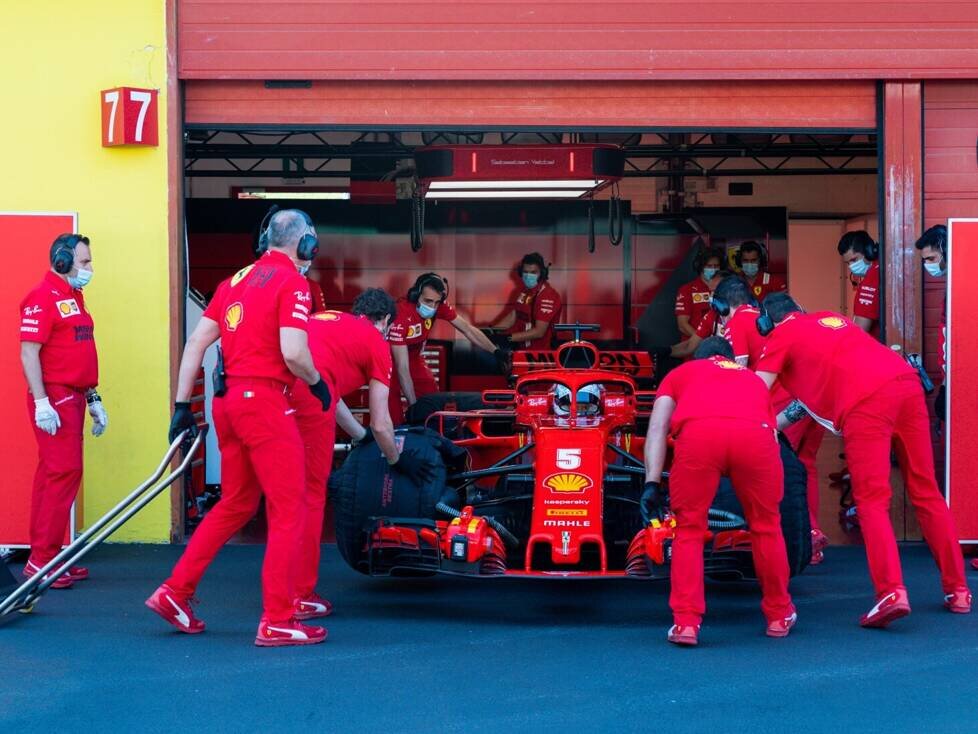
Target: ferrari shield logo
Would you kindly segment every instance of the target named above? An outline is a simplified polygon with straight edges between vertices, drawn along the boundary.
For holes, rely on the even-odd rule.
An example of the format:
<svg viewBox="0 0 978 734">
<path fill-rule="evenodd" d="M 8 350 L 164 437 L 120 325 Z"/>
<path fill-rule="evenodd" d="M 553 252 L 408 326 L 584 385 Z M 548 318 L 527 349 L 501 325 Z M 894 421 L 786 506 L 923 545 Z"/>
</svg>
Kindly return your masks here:
<svg viewBox="0 0 978 734">
<path fill-rule="evenodd" d="M 820 318 L 818 323 L 825 327 L 836 330 L 844 328 L 847 324 L 843 318 L 835 316 Z"/>
<path fill-rule="evenodd" d="M 250 273 L 254 266 L 254 263 L 238 271 L 232 278 L 230 284 L 233 288 L 235 286 L 244 278 Z"/>
<path fill-rule="evenodd" d="M 240 302 L 236 302 L 227 307 L 225 314 L 225 325 L 229 331 L 234 332 L 243 320 L 243 306 Z"/>
<path fill-rule="evenodd" d="M 562 493 L 580 493 L 592 486 L 591 480 L 585 475 L 575 472 L 565 472 L 550 475 L 544 480 L 543 485 L 555 492 Z"/>
</svg>

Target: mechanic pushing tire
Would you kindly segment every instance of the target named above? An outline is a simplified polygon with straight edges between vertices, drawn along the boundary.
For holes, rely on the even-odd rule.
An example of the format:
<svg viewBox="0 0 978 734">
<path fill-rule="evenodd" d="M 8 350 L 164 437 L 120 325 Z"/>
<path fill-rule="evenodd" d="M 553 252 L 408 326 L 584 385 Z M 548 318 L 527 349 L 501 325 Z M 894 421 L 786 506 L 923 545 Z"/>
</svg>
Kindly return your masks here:
<svg viewBox="0 0 978 734">
<path fill-rule="evenodd" d="M 350 567 L 362 573 L 368 573 L 368 560 L 365 550 L 365 535 L 376 516 L 434 520 L 436 516 L 435 506 L 442 496 L 449 467 L 460 468 L 464 463 L 465 453 L 433 432 L 420 428 L 401 428 L 394 433 L 405 440 L 401 450 L 414 450 L 420 458 L 431 462 L 435 469 L 433 478 L 420 486 L 407 476 L 390 469 L 376 442 L 354 448 L 340 468 L 332 473 L 329 482 L 329 496 L 334 505 L 337 546 L 340 554 Z"/>
<path fill-rule="evenodd" d="M 811 558 L 811 528 L 807 502 L 807 475 L 804 467 L 784 437 L 779 433 L 780 455 L 784 470 L 784 495 L 780 504 L 781 525 L 785 543 L 790 574 L 794 576 L 799 574 L 809 565 Z M 730 481 L 724 478 L 712 507 L 743 517 L 743 510 L 733 491 Z M 741 570 L 745 577 L 756 578 L 752 563 Z"/>
<path fill-rule="evenodd" d="M 455 411 L 469 411 L 480 410 L 490 407 L 483 403 L 481 392 L 465 392 L 457 391 L 432 393 L 418 398 L 417 402 L 410 406 L 406 413 L 406 424 L 414 426 L 423 426 L 427 420 L 433 413 L 446 410 Z"/>
</svg>

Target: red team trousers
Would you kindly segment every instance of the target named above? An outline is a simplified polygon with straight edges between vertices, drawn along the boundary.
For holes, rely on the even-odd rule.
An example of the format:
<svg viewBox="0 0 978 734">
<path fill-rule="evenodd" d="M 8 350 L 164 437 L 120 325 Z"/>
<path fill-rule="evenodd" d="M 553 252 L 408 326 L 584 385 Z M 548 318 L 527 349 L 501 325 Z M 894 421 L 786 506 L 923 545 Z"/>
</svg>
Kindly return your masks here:
<svg viewBox="0 0 978 734">
<path fill-rule="evenodd" d="M 890 516 L 892 491 L 890 481 L 891 466 L 890 459 L 891 445 L 895 448 L 910 500 L 916 512 L 924 536 L 939 567 L 943 589 L 946 594 L 966 586 L 962 556 L 954 523 L 947 504 L 936 483 L 928 416 L 921 386 L 915 373 L 890 381 L 869 397 L 859 403 L 845 416 L 842 432 L 859 522 L 865 545 L 871 578 L 878 597 L 903 587 L 902 569 Z"/>
<path fill-rule="evenodd" d="M 44 385 L 51 405 L 59 414 L 61 425 L 53 437 L 34 425 L 35 402 L 32 394 L 27 395 L 28 412 L 37 442 L 39 458 L 33 482 L 30 524 L 31 561 L 40 567 L 54 558 L 61 549 L 70 520 L 70 510 L 81 484 L 83 468 L 83 434 L 86 400 L 83 392 L 57 385 Z"/>
<path fill-rule="evenodd" d="M 686 422 L 675 441 L 674 458 L 669 478 L 670 505 L 677 522 L 672 554 L 670 605 L 677 625 L 699 625 L 705 612 L 703 551 L 705 534 L 708 528 L 708 511 L 722 476 L 728 476 L 743 507 L 750 531 L 754 563 L 762 591 L 762 610 L 769 621 L 785 618 L 794 611 L 788 589 L 789 571 L 780 522 L 779 504 L 783 494 L 783 471 L 778 444 L 773 431 L 751 422 L 729 419 L 701 418 Z"/>
<path fill-rule="evenodd" d="M 221 451 L 222 493 L 220 501 L 207 513 L 166 583 L 178 594 L 190 597 L 216 554 L 255 514 L 263 494 L 268 521 L 267 546 L 262 572 L 264 614 L 269 621 L 281 622 L 292 618 L 294 598 L 294 571 L 298 538 L 303 518 L 304 461 L 302 441 L 285 394 L 285 385 L 269 379 L 229 378 L 226 396 L 213 400 L 213 417 Z"/>
<path fill-rule="evenodd" d="M 333 458 L 336 428 L 335 412 L 339 398 L 334 385 L 329 384 L 329 389 L 334 398 L 329 410 L 324 412 L 319 400 L 313 396 L 306 385 L 296 383 L 291 401 L 296 411 L 295 418 L 305 451 L 305 475 L 304 514 L 299 539 L 295 581 L 296 597 L 305 598 L 312 594 L 317 583 L 323 522 L 327 495 L 327 482 Z"/>
</svg>

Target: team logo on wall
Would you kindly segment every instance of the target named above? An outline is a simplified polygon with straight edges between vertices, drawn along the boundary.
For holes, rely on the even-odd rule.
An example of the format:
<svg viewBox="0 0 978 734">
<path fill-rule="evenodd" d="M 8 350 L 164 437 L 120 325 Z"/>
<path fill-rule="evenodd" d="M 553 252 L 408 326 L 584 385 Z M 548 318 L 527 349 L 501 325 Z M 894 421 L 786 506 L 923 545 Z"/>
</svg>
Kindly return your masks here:
<svg viewBox="0 0 978 734">
<path fill-rule="evenodd" d="M 232 287 L 237 285 L 240 281 L 248 275 L 254 267 L 254 263 L 238 271 L 232 278 L 230 283 Z"/>
<path fill-rule="evenodd" d="M 335 311 L 327 311 L 323 312 L 320 312 L 313 315 L 312 318 L 319 320 L 326 321 L 334 321 L 339 320 L 339 312 Z"/>
<path fill-rule="evenodd" d="M 844 328 L 846 326 L 846 322 L 843 318 L 836 316 L 831 316 L 819 319 L 818 323 L 825 327 L 836 330 Z"/>
<path fill-rule="evenodd" d="M 240 302 L 236 302 L 227 307 L 225 314 L 225 323 L 228 330 L 234 332 L 243 320 L 243 306 Z"/>
<path fill-rule="evenodd" d="M 56 302 L 57 309 L 62 318 L 67 318 L 71 316 L 80 314 L 80 310 L 75 299 L 68 299 L 62 300 Z"/>
<path fill-rule="evenodd" d="M 585 475 L 575 472 L 563 472 L 548 476 L 544 481 L 543 485 L 555 492 L 562 493 L 580 493 L 592 486 L 591 480 Z"/>
</svg>

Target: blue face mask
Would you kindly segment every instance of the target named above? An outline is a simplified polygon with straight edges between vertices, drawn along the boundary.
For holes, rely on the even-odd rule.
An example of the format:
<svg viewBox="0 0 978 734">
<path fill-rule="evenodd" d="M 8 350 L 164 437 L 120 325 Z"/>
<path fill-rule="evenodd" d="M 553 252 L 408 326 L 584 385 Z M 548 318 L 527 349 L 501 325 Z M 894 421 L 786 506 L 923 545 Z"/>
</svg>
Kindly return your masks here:
<svg viewBox="0 0 978 734">
<path fill-rule="evenodd" d="M 864 276 L 870 268 L 870 262 L 864 259 L 858 259 L 850 262 L 848 266 L 851 273 L 856 276 Z"/>
<path fill-rule="evenodd" d="M 745 276 L 750 277 L 754 277 L 758 274 L 759 270 L 759 263 L 755 262 L 750 263 L 743 263 L 742 267 L 742 271 Z"/>
<path fill-rule="evenodd" d="M 299 266 L 298 267 L 298 271 L 300 275 L 305 276 L 308 272 L 311 266 L 311 261 Z"/>
<path fill-rule="evenodd" d="M 925 262 L 924 267 L 927 273 L 933 277 L 943 277 L 946 273 L 946 269 L 942 267 L 943 261 L 937 263 Z"/>
<path fill-rule="evenodd" d="M 76 276 L 68 276 L 68 284 L 73 288 L 78 289 L 82 288 L 90 282 L 93 276 L 93 271 L 81 269 L 79 268 Z"/>
<path fill-rule="evenodd" d="M 523 272 L 522 275 L 522 280 L 525 286 L 530 289 L 535 288 L 539 281 L 539 273 L 531 273 Z"/>
<path fill-rule="evenodd" d="M 434 318 L 437 311 L 437 308 L 429 306 L 428 305 L 419 303 L 417 306 L 417 311 L 420 316 L 424 319 L 430 319 Z"/>
<path fill-rule="evenodd" d="M 719 270 L 718 268 L 711 267 L 707 267 L 702 270 L 702 275 L 705 280 L 710 280 L 714 278 Z"/>
</svg>

